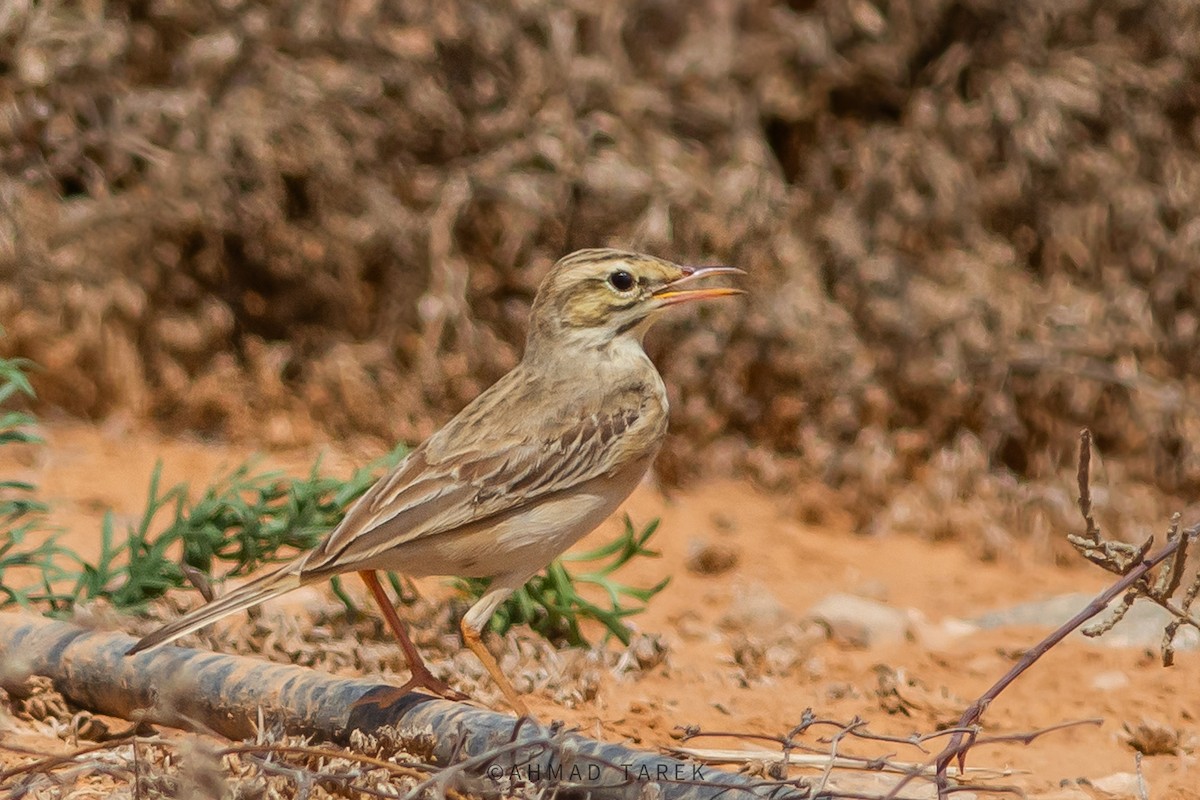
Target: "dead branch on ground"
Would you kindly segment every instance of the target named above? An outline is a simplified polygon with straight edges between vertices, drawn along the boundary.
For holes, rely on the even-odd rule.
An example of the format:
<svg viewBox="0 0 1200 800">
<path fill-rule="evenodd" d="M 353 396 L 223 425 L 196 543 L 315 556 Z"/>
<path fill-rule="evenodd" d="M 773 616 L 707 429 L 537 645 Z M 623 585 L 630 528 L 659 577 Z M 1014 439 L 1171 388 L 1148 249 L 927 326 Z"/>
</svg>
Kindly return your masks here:
<svg viewBox="0 0 1200 800">
<path fill-rule="evenodd" d="M 1167 533 L 1168 547 L 1174 545 L 1153 582 L 1141 578 L 1133 582 L 1107 618 L 1081 630 L 1085 636 L 1097 637 L 1107 632 L 1122 620 L 1137 599 L 1142 598 L 1157 604 L 1176 618 L 1165 628 L 1161 651 L 1163 666 L 1173 665 L 1175 639 L 1181 627 L 1187 625 L 1200 631 L 1200 619 L 1191 613 L 1191 607 L 1200 591 L 1200 571 L 1195 575 L 1178 606 L 1173 602 L 1183 580 L 1190 545 L 1200 532 L 1200 522 L 1180 531 L 1181 515 L 1177 513 L 1172 518 Z M 1085 429 L 1081 432 L 1078 474 L 1079 505 L 1085 524 L 1084 535 L 1069 534 L 1067 539 L 1085 559 L 1110 572 L 1126 576 L 1142 562 L 1154 541 L 1153 535 L 1137 546 L 1125 542 L 1103 539 L 1093 516 L 1090 486 L 1091 432 Z"/>
<path fill-rule="evenodd" d="M 1200 620 L 1192 612 L 1192 606 L 1200 592 L 1200 573 L 1193 578 L 1177 605 L 1175 598 L 1181 588 L 1189 547 L 1200 532 L 1200 522 L 1182 529 L 1180 514 L 1174 514 L 1168 527 L 1165 546 L 1151 554 L 1156 540 L 1152 534 L 1139 544 L 1104 539 L 1093 516 L 1090 485 L 1091 433 L 1086 429 L 1081 432 L 1077 474 L 1080 512 L 1085 526 L 1084 534 L 1068 534 L 1067 538 L 1083 558 L 1121 577 L 1074 616 L 1025 653 L 1020 660 L 966 709 L 952 729 L 900 738 L 869 733 L 863 720 L 856 718 L 848 723 L 817 719 L 807 711 L 803 721 L 785 736 L 747 735 L 730 732 L 703 732 L 695 728 L 683 729 L 680 738 L 685 741 L 702 736 L 727 736 L 773 742 L 781 746 L 781 763 L 786 766 L 815 766 L 823 770 L 813 795 L 838 798 L 863 797 L 827 790 L 832 768 L 901 772 L 903 776 L 887 793 L 872 800 L 897 800 L 906 786 L 918 779 L 933 779 L 940 800 L 955 792 L 966 790 L 996 792 L 1009 792 L 1012 788 L 962 784 L 967 774 L 966 755 L 974 746 L 1011 741 L 1028 744 L 1045 733 L 1080 724 L 1100 724 L 1098 719 L 1069 722 L 1026 733 L 981 737 L 980 720 L 992 702 L 1023 673 L 1076 629 L 1093 638 L 1108 632 L 1122 619 L 1138 599 L 1148 600 L 1168 611 L 1174 618 L 1165 626 L 1161 653 L 1164 667 L 1173 664 L 1175 637 L 1184 625 L 1200 630 Z M 898 762 L 889 757 L 873 759 L 839 753 L 840 742 L 848 738 L 888 742 L 914 747 L 925 753 L 922 743 L 947 735 L 951 738 L 938 754 L 921 765 Z M 797 742 L 795 736 L 816 725 L 833 725 L 837 732 L 823 740 L 824 748 Z M 706 751 L 682 748 L 678 751 L 696 757 L 735 760 L 731 751 Z M 1105 619 L 1084 628 L 1084 624 L 1105 612 L 1113 602 L 1117 603 Z M 795 750 L 815 755 L 797 758 Z M 957 785 L 950 785 L 951 776 L 955 777 Z"/>
<path fill-rule="evenodd" d="M 782 736 L 722 730 L 703 730 L 696 726 L 675 729 L 677 738 L 686 743 L 705 738 L 731 738 L 743 741 L 775 744 L 778 749 L 757 748 L 736 750 L 679 746 L 671 748 L 672 752 L 711 763 L 741 763 L 744 771 L 759 771 L 778 779 L 785 778 L 791 769 L 818 770 L 819 776 L 807 783 L 810 797 L 828 800 L 884 800 L 890 787 L 882 786 L 872 793 L 858 786 L 863 781 L 852 778 L 854 774 L 899 775 L 907 782 L 917 778 L 935 787 L 938 776 L 935 760 L 926 758 L 930 752 L 923 745 L 931 740 L 975 729 L 952 729 L 901 736 L 879 734 L 870 730 L 867 721 L 856 717 L 847 722 L 819 717 L 807 708 L 800 723 Z M 1005 768 L 965 767 L 960 770 L 948 769 L 956 784 L 949 790 L 994 794 L 1020 793 L 1012 786 L 990 784 L 986 782 L 1012 777 L 1014 770 Z M 1027 744 L 1044 735 L 1079 725 L 1099 725 L 1099 718 L 1064 722 L 1036 730 L 977 738 L 976 746 L 1014 742 Z M 850 742 L 894 744 L 917 751 L 922 755 L 922 762 L 901 760 L 895 753 L 864 755 L 845 752 L 844 746 Z M 800 738 L 821 728 L 833 728 L 832 732 L 818 736 L 812 744 Z"/>
<path fill-rule="evenodd" d="M 1014 667 L 970 705 L 960 719 L 958 727 L 968 732 L 957 732 L 936 759 L 939 797 L 944 797 L 948 789 L 947 768 L 952 760 L 957 760 L 961 771 L 968 752 L 978 741 L 978 725 L 987 708 L 1008 686 L 1069 634 L 1103 612 L 1120 596 L 1120 602 L 1107 619 L 1084 630 L 1085 635 L 1098 636 L 1112 629 L 1137 599 L 1144 598 L 1158 604 L 1176 617 L 1165 629 L 1162 652 L 1164 666 L 1173 662 L 1174 639 L 1180 626 L 1184 623 L 1200 629 L 1200 622 L 1190 614 L 1190 607 L 1200 589 L 1200 574 L 1191 584 L 1180 606 L 1175 606 L 1171 599 L 1181 582 L 1188 546 L 1200 532 L 1200 522 L 1181 531 L 1179 514 L 1174 514 L 1167 533 L 1167 544 L 1152 556 L 1147 556 L 1155 542 L 1152 534 L 1139 545 L 1103 539 L 1093 517 L 1090 487 L 1091 433 L 1086 428 L 1081 433 L 1077 475 L 1080 511 L 1086 526 L 1083 536 L 1068 534 L 1068 540 L 1087 560 L 1122 577 L 1094 599 L 1081 611 L 1028 651 Z M 900 782 L 889 797 L 894 797 L 910 778 Z M 1151 572 L 1161 565 L 1163 569 L 1152 579 Z"/>
</svg>

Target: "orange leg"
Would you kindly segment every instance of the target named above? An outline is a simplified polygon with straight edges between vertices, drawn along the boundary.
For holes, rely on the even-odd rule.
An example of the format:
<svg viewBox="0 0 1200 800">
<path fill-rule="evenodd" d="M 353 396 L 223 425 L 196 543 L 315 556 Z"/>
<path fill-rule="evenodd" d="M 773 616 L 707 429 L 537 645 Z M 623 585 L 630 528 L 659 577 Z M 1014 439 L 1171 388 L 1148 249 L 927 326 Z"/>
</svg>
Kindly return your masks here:
<svg viewBox="0 0 1200 800">
<path fill-rule="evenodd" d="M 388 625 L 399 642 L 405 656 L 411 675 L 410 679 L 392 692 L 372 698 L 369 702 L 384 706 L 389 705 L 416 688 L 424 688 L 444 698 L 454 700 L 464 700 L 468 697 L 432 675 L 408 635 L 405 627 L 374 571 L 365 570 L 358 573 L 371 592 Z"/>
<path fill-rule="evenodd" d="M 480 631 L 471 626 L 468 621 L 469 615 L 462 620 L 460 627 L 464 642 L 469 649 L 475 654 L 502 692 L 510 705 L 519 716 L 530 716 L 528 708 L 503 671 L 495 658 L 483 643 Z"/>
</svg>

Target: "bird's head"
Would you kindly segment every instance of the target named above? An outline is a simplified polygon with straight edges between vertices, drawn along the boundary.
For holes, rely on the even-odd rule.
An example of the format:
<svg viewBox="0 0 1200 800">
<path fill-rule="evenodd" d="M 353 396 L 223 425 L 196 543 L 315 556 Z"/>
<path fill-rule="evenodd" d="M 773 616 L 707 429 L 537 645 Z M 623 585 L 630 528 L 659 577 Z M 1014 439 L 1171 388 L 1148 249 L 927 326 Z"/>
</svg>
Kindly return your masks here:
<svg viewBox="0 0 1200 800">
<path fill-rule="evenodd" d="M 532 308 L 529 341 L 530 350 L 545 340 L 570 338 L 586 345 L 604 346 L 622 337 L 639 340 L 659 312 L 665 308 L 687 302 L 741 294 L 741 290 L 725 287 L 696 287 L 693 283 L 711 276 L 744 273 L 738 268 L 726 266 L 690 267 L 638 253 L 608 249 L 589 249 L 575 252 L 561 259 L 542 282 Z"/>
</svg>

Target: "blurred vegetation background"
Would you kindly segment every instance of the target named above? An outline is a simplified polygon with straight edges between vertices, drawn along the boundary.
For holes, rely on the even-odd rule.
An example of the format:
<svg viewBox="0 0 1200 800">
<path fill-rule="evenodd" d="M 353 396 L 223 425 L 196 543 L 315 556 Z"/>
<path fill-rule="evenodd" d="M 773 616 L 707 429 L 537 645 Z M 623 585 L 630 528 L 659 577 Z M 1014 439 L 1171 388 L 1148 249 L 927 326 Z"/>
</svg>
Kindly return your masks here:
<svg viewBox="0 0 1200 800">
<path fill-rule="evenodd" d="M 796 512 L 811 520 L 848 510 L 860 529 L 964 538 L 993 555 L 1017 536 L 1043 536 L 1075 526 L 1073 473 L 1077 428 L 1090 425 L 1120 497 L 1099 497 L 1110 532 L 1132 532 L 1200 491 L 1200 6 L 1186 0 L 635 0 L 620 3 L 526 0 L 303 0 L 266 4 L 230 0 L 10 1 L 0 7 L 0 325 L 0 355 L 28 357 L 43 368 L 31 376 L 43 406 L 94 420 L 119 413 L 164 429 L 283 446 L 356 432 L 418 442 L 519 359 L 529 304 L 539 280 L 557 257 L 582 246 L 634 247 L 682 261 L 734 263 L 748 270 L 749 298 L 667 320 L 647 340 L 671 390 L 673 431 L 657 471 L 668 486 L 700 475 L 745 476 L 794 492 Z"/>
</svg>

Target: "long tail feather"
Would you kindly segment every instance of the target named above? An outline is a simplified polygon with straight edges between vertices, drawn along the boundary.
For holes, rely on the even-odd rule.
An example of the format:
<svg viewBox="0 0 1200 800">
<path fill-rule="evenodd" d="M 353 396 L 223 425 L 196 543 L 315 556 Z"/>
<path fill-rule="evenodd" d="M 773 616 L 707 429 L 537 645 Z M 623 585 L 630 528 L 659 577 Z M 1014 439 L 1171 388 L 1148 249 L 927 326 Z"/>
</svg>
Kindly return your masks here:
<svg viewBox="0 0 1200 800">
<path fill-rule="evenodd" d="M 226 616 L 294 590 L 303 584 L 294 564 L 289 564 L 273 572 L 256 579 L 197 609 L 143 638 L 127 651 L 125 655 L 131 655 L 175 640 Z"/>
</svg>

